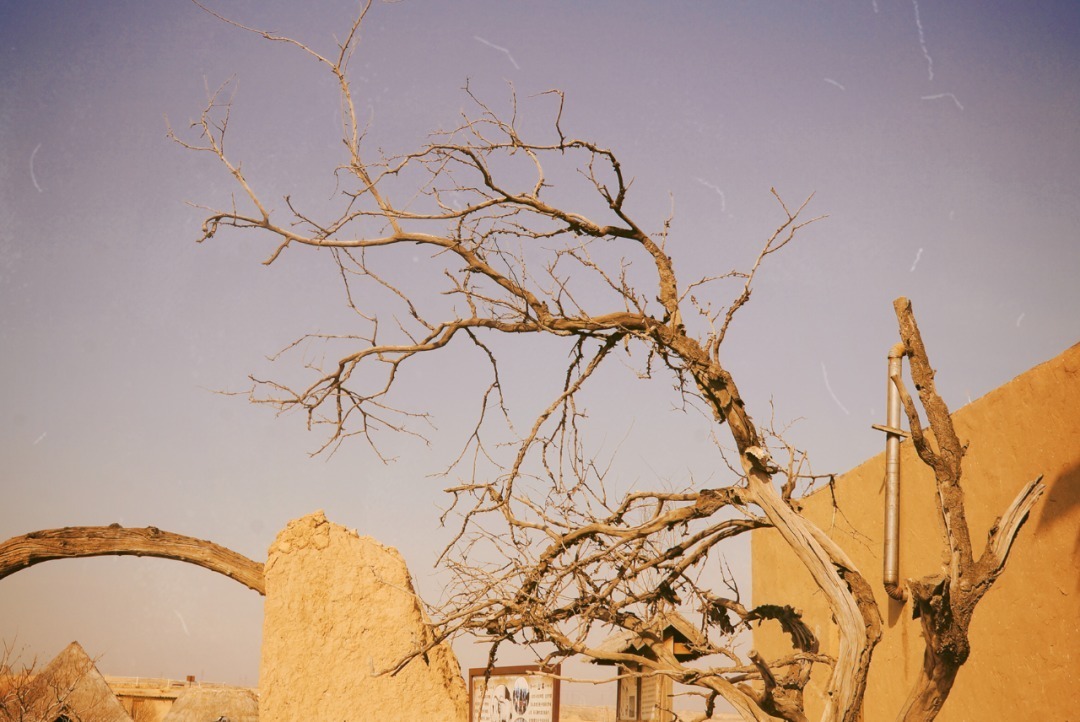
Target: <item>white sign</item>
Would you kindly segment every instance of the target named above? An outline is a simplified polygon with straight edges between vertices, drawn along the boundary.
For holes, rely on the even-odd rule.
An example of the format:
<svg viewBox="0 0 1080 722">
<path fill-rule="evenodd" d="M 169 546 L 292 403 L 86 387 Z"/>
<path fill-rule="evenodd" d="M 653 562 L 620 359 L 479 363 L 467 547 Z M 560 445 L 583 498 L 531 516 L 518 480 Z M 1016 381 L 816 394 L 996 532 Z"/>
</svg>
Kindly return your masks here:
<svg viewBox="0 0 1080 722">
<path fill-rule="evenodd" d="M 635 677 L 624 677 L 618 680 L 619 687 L 618 690 L 618 705 L 617 720 L 623 721 L 623 720 L 635 722 L 639 719 L 638 710 L 638 700 L 639 678 Z"/>
<path fill-rule="evenodd" d="M 486 668 L 470 669 L 471 722 L 558 722 L 558 710 L 559 692 L 558 680 L 544 674 L 538 666 L 492 668 L 490 676 L 485 680 Z M 559 671 L 557 666 L 552 672 L 557 675 Z"/>
</svg>

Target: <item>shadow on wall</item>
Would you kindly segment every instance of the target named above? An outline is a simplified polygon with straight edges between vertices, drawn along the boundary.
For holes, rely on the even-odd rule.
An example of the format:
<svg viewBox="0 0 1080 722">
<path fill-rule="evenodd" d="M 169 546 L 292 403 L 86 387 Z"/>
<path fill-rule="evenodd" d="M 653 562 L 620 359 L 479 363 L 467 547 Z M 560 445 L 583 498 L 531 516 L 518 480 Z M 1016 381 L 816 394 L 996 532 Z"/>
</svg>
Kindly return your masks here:
<svg viewBox="0 0 1080 722">
<path fill-rule="evenodd" d="M 1055 478 L 1048 480 L 1047 485 L 1048 493 L 1039 513 L 1036 530 L 1040 533 L 1050 532 L 1063 523 L 1075 527 L 1076 514 L 1074 508 L 1080 505 L 1080 462 L 1067 468 Z M 1080 565 L 1080 528 L 1077 528 L 1073 550 L 1074 564 Z M 1080 576 L 1077 580 L 1077 589 L 1080 589 Z"/>
</svg>

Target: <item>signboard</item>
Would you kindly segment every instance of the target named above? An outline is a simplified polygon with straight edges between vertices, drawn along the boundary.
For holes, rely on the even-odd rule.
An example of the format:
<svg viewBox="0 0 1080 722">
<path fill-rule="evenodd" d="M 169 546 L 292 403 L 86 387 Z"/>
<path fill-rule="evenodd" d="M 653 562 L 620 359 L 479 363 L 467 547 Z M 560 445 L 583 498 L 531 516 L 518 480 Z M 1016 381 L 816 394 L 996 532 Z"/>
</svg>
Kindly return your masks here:
<svg viewBox="0 0 1080 722">
<path fill-rule="evenodd" d="M 638 703 L 639 697 L 640 677 L 623 677 L 618 680 L 617 701 L 617 713 L 616 718 L 619 722 L 628 721 L 637 722 L 639 718 L 639 707 Z M 620 672 L 626 673 L 622 669 Z"/>
<path fill-rule="evenodd" d="M 663 694 L 662 687 L 666 678 L 662 676 L 640 678 L 640 719 L 644 722 L 651 722 L 658 719 L 659 708 Z"/>
<path fill-rule="evenodd" d="M 662 712 L 665 702 L 670 705 L 670 679 L 664 675 L 648 676 L 635 676 L 635 672 L 640 671 L 638 667 L 631 668 L 620 665 L 619 670 L 620 677 L 618 681 L 616 707 L 616 722 L 654 722 L 671 717 L 665 717 Z"/>
<path fill-rule="evenodd" d="M 559 722 L 559 680 L 548 675 L 560 675 L 560 665 L 546 669 L 536 665 L 490 668 L 490 676 L 485 680 L 485 675 L 489 670 L 483 667 L 470 669 L 469 678 L 471 722 Z"/>
</svg>

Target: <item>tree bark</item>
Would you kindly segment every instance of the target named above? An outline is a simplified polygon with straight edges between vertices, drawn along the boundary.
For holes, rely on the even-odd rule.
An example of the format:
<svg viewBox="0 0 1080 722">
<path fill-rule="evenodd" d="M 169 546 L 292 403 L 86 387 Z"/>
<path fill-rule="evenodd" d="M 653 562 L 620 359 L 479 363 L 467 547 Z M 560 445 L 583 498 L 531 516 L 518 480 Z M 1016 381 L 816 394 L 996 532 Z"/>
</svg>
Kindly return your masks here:
<svg viewBox="0 0 1080 722">
<path fill-rule="evenodd" d="M 916 616 L 920 618 L 925 645 L 922 667 L 899 716 L 904 722 L 922 722 L 936 717 L 949 694 L 959 670 L 970 654 L 970 645 L 967 635 L 967 619 L 957 620 L 953 615 L 947 579 L 943 574 L 918 580 L 908 580 Z"/>
<path fill-rule="evenodd" d="M 138 528 L 124 528 L 117 524 L 101 527 L 71 527 L 37 531 L 9 539 L 0 545 L 0 579 L 39 563 L 55 559 L 115 555 L 152 556 L 190 563 L 224 575 L 265 596 L 263 565 L 233 551 L 212 542 L 163 531 L 154 527 Z"/>
<path fill-rule="evenodd" d="M 961 486 L 962 462 L 966 447 L 958 438 L 947 406 L 935 390 L 934 375 L 909 300 L 901 296 L 893 302 L 900 333 L 909 360 L 911 376 L 933 434 L 933 441 L 924 433 L 915 404 L 898 375 L 892 379 L 900 395 L 911 429 L 912 441 L 921 460 L 933 469 L 943 530 L 943 541 L 949 552 L 947 562 L 941 572 L 918 580 L 908 580 L 915 617 L 920 619 L 926 647 L 920 673 L 898 717 L 906 722 L 926 722 L 936 718 L 950 691 L 959 670 L 970 654 L 969 627 L 976 606 L 1004 569 L 1011 546 L 1031 509 L 1045 491 L 1040 477 L 1024 485 L 1012 503 L 991 529 L 983 554 L 976 561 L 966 518 L 963 490 Z"/>
</svg>

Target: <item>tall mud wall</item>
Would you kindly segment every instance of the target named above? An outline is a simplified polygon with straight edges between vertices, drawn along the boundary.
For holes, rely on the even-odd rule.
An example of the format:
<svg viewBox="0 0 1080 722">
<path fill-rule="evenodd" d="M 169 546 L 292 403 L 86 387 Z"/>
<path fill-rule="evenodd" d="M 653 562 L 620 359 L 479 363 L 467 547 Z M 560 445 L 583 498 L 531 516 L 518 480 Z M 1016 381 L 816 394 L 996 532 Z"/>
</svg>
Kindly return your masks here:
<svg viewBox="0 0 1080 722">
<path fill-rule="evenodd" d="M 967 722 L 973 720 L 1079 720 L 1080 686 L 1076 681 L 1080 663 L 1080 348 L 1079 344 L 954 413 L 955 426 L 962 442 L 971 442 L 963 464 L 963 485 L 975 553 L 979 554 L 991 526 L 1025 482 L 1043 473 L 1047 490 L 1018 536 L 1002 576 L 976 609 L 970 632 L 972 652 L 938 718 L 942 722 Z M 866 697 L 866 720 L 894 719 L 921 664 L 923 646 L 919 621 L 911 619 L 911 605 L 889 600 L 881 585 L 882 562 L 884 457 L 880 454 L 836 480 L 837 511 L 827 490 L 805 500 L 806 513 L 839 542 L 872 585 L 884 620 L 883 639 L 875 651 Z M 900 579 L 939 572 L 943 547 L 932 474 L 916 456 L 910 442 L 903 443 L 901 452 Z M 775 532 L 755 531 L 752 540 L 753 602 L 790 604 L 802 609 L 813 630 L 824 633 L 825 651 L 835 651 L 837 642 L 822 595 L 816 594 L 811 579 Z M 755 646 L 770 657 L 790 652 L 784 638 L 767 624 L 755 632 Z M 821 714 L 820 684 L 828 670 L 822 670 L 817 688 L 808 692 L 807 701 L 811 719 Z"/>
<path fill-rule="evenodd" d="M 396 675 L 378 674 L 426 639 L 423 613 L 404 562 L 396 551 L 326 520 L 321 511 L 289 523 L 270 548 L 265 568 L 266 590 L 264 630 L 260 676 L 260 721 L 265 722 L 295 722 L 299 720 L 332 720 L 344 722 L 414 722 L 421 719 L 454 722 L 468 720 L 467 693 L 458 663 L 449 647 L 439 646 L 412 662 Z"/>
</svg>

